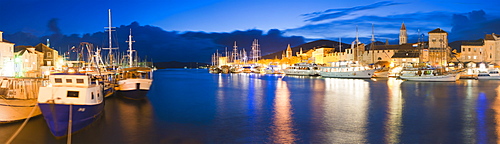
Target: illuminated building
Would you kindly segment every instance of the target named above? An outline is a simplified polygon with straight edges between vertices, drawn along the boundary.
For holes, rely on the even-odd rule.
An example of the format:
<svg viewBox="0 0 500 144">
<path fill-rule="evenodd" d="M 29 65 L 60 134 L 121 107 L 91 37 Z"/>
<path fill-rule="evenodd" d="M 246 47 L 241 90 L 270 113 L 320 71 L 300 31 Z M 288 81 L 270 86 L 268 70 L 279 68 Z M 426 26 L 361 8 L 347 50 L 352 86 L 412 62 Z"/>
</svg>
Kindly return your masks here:
<svg viewBox="0 0 500 144">
<path fill-rule="evenodd" d="M 3 33 L 4 32 L 0 31 L 0 76 L 13 76 L 15 75 L 14 68 L 14 51 L 13 53 L 14 47 L 14 43 L 12 43 L 4 39 L 3 38 Z"/>
</svg>

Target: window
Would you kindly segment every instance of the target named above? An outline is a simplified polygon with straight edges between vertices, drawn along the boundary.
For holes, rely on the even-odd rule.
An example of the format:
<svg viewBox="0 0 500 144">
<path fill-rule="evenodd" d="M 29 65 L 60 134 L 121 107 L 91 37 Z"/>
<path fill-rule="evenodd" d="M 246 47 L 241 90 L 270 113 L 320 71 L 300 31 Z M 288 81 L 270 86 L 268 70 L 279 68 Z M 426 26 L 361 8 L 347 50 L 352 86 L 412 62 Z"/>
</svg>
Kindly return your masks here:
<svg viewBox="0 0 500 144">
<path fill-rule="evenodd" d="M 378 57 L 378 60 L 382 60 L 382 58 L 380 57 Z"/>
<path fill-rule="evenodd" d="M 66 83 L 72 83 L 72 79 L 66 79 Z"/>
<path fill-rule="evenodd" d="M 79 96 L 79 91 L 67 91 L 67 97 L 69 97 L 78 98 Z"/>
<path fill-rule="evenodd" d="M 474 52 L 476 52 L 476 50 L 478 49 L 474 48 Z"/>
<path fill-rule="evenodd" d="M 95 93 L 91 92 L 91 99 L 94 99 L 94 94 Z"/>
<path fill-rule="evenodd" d="M 471 50 L 471 48 L 468 48 L 469 53 Z"/>
<path fill-rule="evenodd" d="M 468 59 L 471 59 L 471 56 L 468 56 Z"/>
<path fill-rule="evenodd" d="M 52 53 L 51 52 L 47 52 L 47 58 L 52 58 Z"/>
<path fill-rule="evenodd" d="M 84 83 L 84 80 L 82 79 L 76 79 L 77 83 Z"/>
<path fill-rule="evenodd" d="M 55 83 L 62 83 L 62 78 L 55 78 Z"/>
<path fill-rule="evenodd" d="M 477 59 L 477 56 L 473 56 L 473 59 Z"/>
<path fill-rule="evenodd" d="M 465 51 L 465 48 L 463 48 L 462 51 Z"/>
</svg>

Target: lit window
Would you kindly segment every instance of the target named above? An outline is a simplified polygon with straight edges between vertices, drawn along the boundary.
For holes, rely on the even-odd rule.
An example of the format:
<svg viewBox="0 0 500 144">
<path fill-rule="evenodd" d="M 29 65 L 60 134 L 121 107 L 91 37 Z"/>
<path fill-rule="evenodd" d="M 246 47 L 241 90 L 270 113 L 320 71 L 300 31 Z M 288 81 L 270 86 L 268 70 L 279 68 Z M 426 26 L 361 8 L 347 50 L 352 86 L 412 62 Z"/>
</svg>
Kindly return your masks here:
<svg viewBox="0 0 500 144">
<path fill-rule="evenodd" d="M 478 56 L 474 56 L 473 59 L 476 59 L 477 57 Z"/>
<path fill-rule="evenodd" d="M 402 59 L 402 61 L 406 61 L 406 59 Z"/>
</svg>

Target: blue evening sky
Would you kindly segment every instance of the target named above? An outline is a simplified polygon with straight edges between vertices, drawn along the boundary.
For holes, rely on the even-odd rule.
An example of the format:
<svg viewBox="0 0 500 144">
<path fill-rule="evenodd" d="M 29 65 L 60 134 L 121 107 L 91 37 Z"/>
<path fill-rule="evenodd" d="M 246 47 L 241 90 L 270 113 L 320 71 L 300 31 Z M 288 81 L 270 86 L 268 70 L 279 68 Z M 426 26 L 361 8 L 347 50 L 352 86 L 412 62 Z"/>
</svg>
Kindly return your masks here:
<svg viewBox="0 0 500 144">
<path fill-rule="evenodd" d="M 484 10 L 486 18 L 491 19 L 500 17 L 499 2 L 492 0 L 481 1 L 463 0 L 417 0 L 383 1 L 361 0 L 354 1 L 340 0 L 139 0 L 0 0 L 0 31 L 7 33 L 14 33 L 20 31 L 29 32 L 39 36 L 52 33 L 46 25 L 50 19 L 56 18 L 58 26 L 63 34 L 81 34 L 102 31 L 107 24 L 108 9 L 112 10 L 113 26 L 127 25 L 136 20 L 140 25 L 150 25 L 159 27 L 167 31 L 176 31 L 231 32 L 237 30 L 259 29 L 265 31 L 272 29 L 279 29 L 287 35 L 297 35 L 312 39 L 330 39 L 335 40 L 339 37 L 353 37 L 357 25 L 361 36 L 369 37 L 371 33 L 371 24 L 374 24 L 376 35 L 398 34 L 401 23 L 405 22 L 409 35 L 416 34 L 419 29 L 424 32 L 437 28 L 441 28 L 450 32 L 453 26 L 451 19 L 452 14 L 466 14 L 472 11 Z"/>
</svg>

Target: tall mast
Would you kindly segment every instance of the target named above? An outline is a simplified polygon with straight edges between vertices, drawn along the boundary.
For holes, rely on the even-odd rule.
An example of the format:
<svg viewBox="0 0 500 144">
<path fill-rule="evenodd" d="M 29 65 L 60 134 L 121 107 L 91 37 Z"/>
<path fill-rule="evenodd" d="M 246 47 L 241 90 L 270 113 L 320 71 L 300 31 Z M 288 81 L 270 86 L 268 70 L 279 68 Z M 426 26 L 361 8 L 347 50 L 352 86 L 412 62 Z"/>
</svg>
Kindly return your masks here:
<svg viewBox="0 0 500 144">
<path fill-rule="evenodd" d="M 114 27 L 111 26 L 111 11 L 112 10 L 108 9 L 108 27 L 106 27 L 104 28 L 108 28 L 108 39 L 109 43 L 108 46 L 110 47 L 106 48 L 104 48 L 102 49 L 109 50 L 109 54 L 108 55 L 109 59 L 109 63 L 110 65 L 114 65 L 115 63 L 114 55 L 112 54 L 112 50 L 118 48 L 113 48 L 112 43 L 112 32 Z"/>
<path fill-rule="evenodd" d="M 131 30 L 130 28 L 130 32 L 129 36 L 128 41 L 125 42 L 128 42 L 129 48 L 128 52 L 130 53 L 128 54 L 129 60 L 129 67 L 132 67 L 133 65 L 133 59 L 132 54 L 133 52 L 132 47 L 132 43 L 134 42 L 136 42 L 132 40 Z"/>
<path fill-rule="evenodd" d="M 232 56 L 233 54 L 233 62 L 236 62 L 238 56 L 238 52 L 236 42 L 235 40 L 234 44 L 233 49 L 234 47 L 233 52 Z"/>
</svg>

